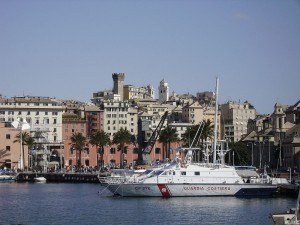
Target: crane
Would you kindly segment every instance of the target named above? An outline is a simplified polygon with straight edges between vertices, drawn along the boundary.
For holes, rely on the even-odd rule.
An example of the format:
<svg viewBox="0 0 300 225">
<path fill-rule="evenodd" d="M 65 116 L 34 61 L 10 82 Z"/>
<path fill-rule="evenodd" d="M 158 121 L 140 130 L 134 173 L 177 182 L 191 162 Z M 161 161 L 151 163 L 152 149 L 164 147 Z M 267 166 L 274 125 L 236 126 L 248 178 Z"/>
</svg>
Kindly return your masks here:
<svg viewBox="0 0 300 225">
<path fill-rule="evenodd" d="M 154 131 L 153 130 L 152 134 L 149 139 L 146 146 L 143 149 L 142 143 L 139 143 L 138 155 L 138 159 L 136 164 L 139 165 L 149 164 L 151 160 L 150 159 L 150 155 L 153 149 L 153 147 L 160 133 L 164 123 L 169 113 L 170 112 L 166 111 L 161 118 L 161 119 L 158 125 Z"/>
</svg>

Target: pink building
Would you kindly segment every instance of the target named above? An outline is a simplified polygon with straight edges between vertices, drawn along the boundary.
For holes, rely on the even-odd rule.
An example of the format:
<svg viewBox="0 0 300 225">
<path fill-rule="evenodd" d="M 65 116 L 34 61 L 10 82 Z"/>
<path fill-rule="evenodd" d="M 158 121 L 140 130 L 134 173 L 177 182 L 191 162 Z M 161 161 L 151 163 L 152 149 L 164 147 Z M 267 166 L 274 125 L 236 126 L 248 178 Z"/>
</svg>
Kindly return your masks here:
<svg viewBox="0 0 300 225">
<path fill-rule="evenodd" d="M 19 142 L 14 143 L 15 140 L 17 140 L 16 137 L 20 132 L 19 130 L 11 127 L 10 123 L 0 123 L 0 168 L 4 168 L 5 167 L 9 169 L 15 169 L 19 168 L 18 164 L 20 159 L 20 151 L 21 147 Z M 25 171 L 27 169 L 30 162 L 30 159 L 28 153 L 28 147 L 24 145 L 24 167 Z"/>
<path fill-rule="evenodd" d="M 87 136 L 89 137 L 98 131 L 103 130 L 104 130 L 104 114 L 103 110 L 100 110 L 99 107 L 95 106 L 85 106 L 85 110 L 84 114 L 87 121 Z"/>
</svg>

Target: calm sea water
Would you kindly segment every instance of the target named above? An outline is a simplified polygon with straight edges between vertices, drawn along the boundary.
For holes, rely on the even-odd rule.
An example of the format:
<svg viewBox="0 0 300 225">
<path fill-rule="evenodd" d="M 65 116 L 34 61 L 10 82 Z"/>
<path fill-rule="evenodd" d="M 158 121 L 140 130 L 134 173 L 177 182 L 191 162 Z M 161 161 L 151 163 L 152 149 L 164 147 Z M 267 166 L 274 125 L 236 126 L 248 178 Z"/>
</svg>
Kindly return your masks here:
<svg viewBox="0 0 300 225">
<path fill-rule="evenodd" d="M 83 224 L 126 224 L 130 225 L 147 224 L 216 224 L 245 225 L 250 224 L 260 225 L 273 224 L 272 219 L 268 216 L 274 212 L 280 212 L 295 206 L 296 198 L 250 198 L 249 199 L 232 197 L 181 197 L 165 199 L 163 198 L 136 198 L 114 197 L 111 194 L 98 184 L 84 184 L 50 183 L 43 184 L 35 183 L 0 183 L 0 224 Z"/>
</svg>

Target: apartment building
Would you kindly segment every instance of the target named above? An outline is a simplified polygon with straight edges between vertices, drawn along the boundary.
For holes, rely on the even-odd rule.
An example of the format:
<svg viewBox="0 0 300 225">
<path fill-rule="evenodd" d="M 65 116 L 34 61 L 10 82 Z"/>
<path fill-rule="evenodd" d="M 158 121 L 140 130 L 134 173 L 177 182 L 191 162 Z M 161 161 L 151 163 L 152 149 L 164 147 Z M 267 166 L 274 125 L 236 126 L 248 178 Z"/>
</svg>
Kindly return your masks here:
<svg viewBox="0 0 300 225">
<path fill-rule="evenodd" d="M 105 101 L 102 106 L 102 107 L 104 114 L 103 113 L 104 121 L 104 131 L 109 134 L 112 138 L 114 134 L 114 133 L 118 132 L 121 128 L 121 127 L 130 131 L 132 135 L 137 135 L 137 128 L 135 128 L 134 129 L 134 125 L 137 127 L 137 110 L 135 109 L 130 109 L 130 106 L 128 102 L 125 102 L 113 100 L 108 100 L 110 101 Z"/>
<path fill-rule="evenodd" d="M 19 140 L 15 137 L 20 134 L 20 130 L 11 127 L 11 124 L 7 122 L 0 122 L 0 168 L 4 168 L 5 167 L 9 169 L 13 169 L 15 170 L 22 167 L 20 167 L 21 151 L 20 153 L 21 147 L 19 142 L 14 142 L 15 140 Z M 32 161 L 28 156 L 28 147 L 24 145 L 24 168 L 28 168 L 28 166 Z"/>
<path fill-rule="evenodd" d="M 230 101 L 226 103 L 221 105 L 221 120 L 223 124 L 224 133 L 224 137 L 231 141 L 231 142 L 235 142 L 239 141 L 242 137 L 242 136 L 247 134 L 247 124 L 249 119 L 253 119 L 256 118 L 256 111 L 254 107 L 249 103 L 247 101 L 242 103 L 243 102 L 238 102 Z"/>
<path fill-rule="evenodd" d="M 104 130 L 104 114 L 103 110 L 100 110 L 100 108 L 96 106 L 90 105 L 86 105 L 84 108 L 84 116 L 87 122 L 86 127 L 87 131 L 86 132 L 87 137 L 89 137 L 97 132 L 97 131 Z"/>
<path fill-rule="evenodd" d="M 124 100 L 142 99 L 154 99 L 154 89 L 153 87 L 149 85 L 146 87 L 139 87 L 131 85 L 124 85 L 124 91 L 123 89 L 124 96 Z"/>
<path fill-rule="evenodd" d="M 34 161 L 30 166 L 39 166 L 45 170 L 47 169 L 47 165 L 52 151 L 63 148 L 62 137 L 62 121 L 63 107 L 62 102 L 56 99 L 47 97 L 27 96 L 22 96 L 18 97 L 13 97 L 8 99 L 4 98 L 0 98 L 0 121 L 5 123 L 9 126 L 14 121 L 18 120 L 22 122 L 26 120 L 30 127 L 29 131 L 35 142 L 29 151 L 29 157 L 31 157 L 31 162 Z M 24 166 L 29 166 L 30 160 L 25 158 Z M 11 149 L 11 153 L 19 151 L 19 146 L 17 150 Z M 15 148 L 14 144 L 12 147 Z"/>
<path fill-rule="evenodd" d="M 45 97 L 25 96 L 20 97 L 15 97 L 8 99 L 0 99 L 0 122 L 12 122 L 18 119 L 22 119 L 27 121 L 30 126 L 30 132 L 33 133 L 37 132 L 42 133 L 45 140 L 45 146 L 49 150 L 53 148 L 59 147 L 60 148 L 62 140 L 62 119 L 63 109 L 62 102 L 56 99 Z"/>
<path fill-rule="evenodd" d="M 184 123 L 189 123 L 195 125 L 200 123 L 203 119 L 203 106 L 198 102 L 193 102 L 193 103 L 185 105 L 182 110 L 182 119 Z"/>
</svg>

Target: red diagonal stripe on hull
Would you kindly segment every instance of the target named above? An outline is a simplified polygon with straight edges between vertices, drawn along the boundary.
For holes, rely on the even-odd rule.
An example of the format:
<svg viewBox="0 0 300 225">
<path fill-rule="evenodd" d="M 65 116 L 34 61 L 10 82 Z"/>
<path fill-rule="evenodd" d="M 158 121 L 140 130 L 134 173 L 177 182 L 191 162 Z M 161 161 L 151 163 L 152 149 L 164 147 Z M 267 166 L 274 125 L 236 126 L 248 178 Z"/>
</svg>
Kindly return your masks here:
<svg viewBox="0 0 300 225">
<path fill-rule="evenodd" d="M 158 184 L 158 188 L 159 188 L 161 193 L 163 197 L 170 197 L 171 195 L 170 191 L 169 190 L 166 185 L 167 184 Z"/>
</svg>

